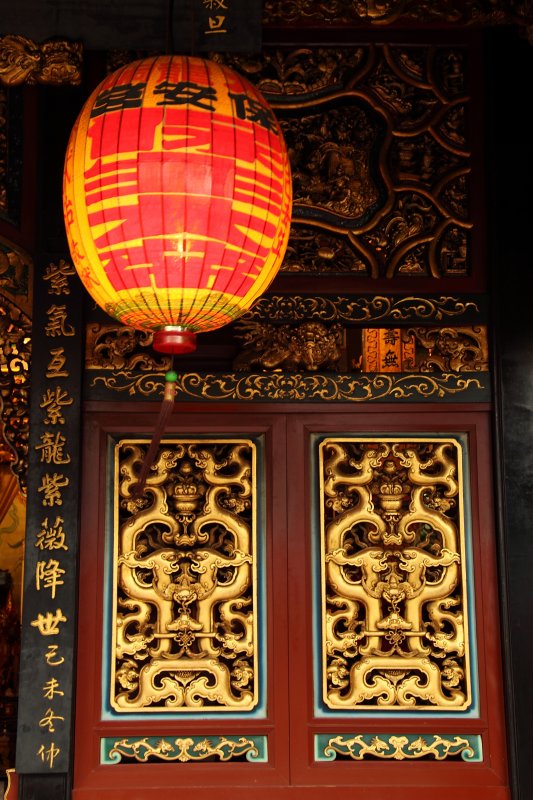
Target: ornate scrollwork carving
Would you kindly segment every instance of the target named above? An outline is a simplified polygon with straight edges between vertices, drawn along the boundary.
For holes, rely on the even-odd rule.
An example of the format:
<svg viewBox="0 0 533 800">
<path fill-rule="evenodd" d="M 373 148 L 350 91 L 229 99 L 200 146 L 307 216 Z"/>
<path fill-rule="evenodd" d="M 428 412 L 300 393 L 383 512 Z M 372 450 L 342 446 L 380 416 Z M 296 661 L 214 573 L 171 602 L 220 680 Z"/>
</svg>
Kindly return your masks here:
<svg viewBox="0 0 533 800">
<path fill-rule="evenodd" d="M 320 444 L 321 504 L 323 511 L 322 548 L 323 587 L 322 658 L 325 677 L 323 699 L 326 708 L 338 710 L 448 710 L 467 709 L 471 703 L 466 576 L 461 444 L 456 440 L 359 439 L 355 438 L 327 439 Z"/>
<path fill-rule="evenodd" d="M 266 50 L 261 59 L 248 56 L 217 56 L 244 73 L 265 92 L 276 111 L 288 146 L 294 185 L 293 224 L 284 270 L 334 273 L 346 271 L 378 277 L 421 275 L 438 279 L 450 275 L 467 277 L 471 274 L 469 197 L 470 155 L 464 120 L 468 104 L 466 48 L 395 45 L 361 45 L 351 48 L 327 47 Z M 311 243 L 305 231 L 315 229 L 316 240 Z"/>
<path fill-rule="evenodd" d="M 325 222 L 343 227 L 357 227 L 382 205 L 383 190 L 381 177 L 373 167 L 372 155 L 376 147 L 376 140 L 382 136 L 379 120 L 368 107 L 361 107 L 352 100 L 341 108 L 328 108 L 318 113 L 280 121 L 290 155 L 294 193 L 293 216 L 309 221 L 319 208 Z"/>
<path fill-rule="evenodd" d="M 361 761 L 371 759 L 394 760 L 462 760 L 468 762 L 480 762 L 482 755 L 482 744 L 480 735 L 470 735 L 466 736 L 452 735 L 446 737 L 436 734 L 409 734 L 405 735 L 373 734 L 348 735 L 342 734 L 334 736 L 321 734 L 317 736 L 318 760 L 334 760 L 338 758 Z"/>
<path fill-rule="evenodd" d="M 377 3 L 373 0 L 319 0 L 265 0 L 263 10 L 263 19 L 265 24 L 287 24 L 306 21 L 317 23 L 348 23 L 360 27 L 393 25 L 399 21 L 423 23 L 442 22 L 457 26 L 507 24 L 531 25 L 533 21 L 533 10 L 529 1 L 525 3 L 520 0 L 468 0 L 463 3 L 451 3 L 447 0 L 435 0 L 429 3 L 425 0 L 381 0 Z"/>
<path fill-rule="evenodd" d="M 289 325 L 276 326 L 249 320 L 236 323 L 235 329 L 239 338 L 243 340 L 244 346 L 232 363 L 236 371 L 249 371 L 255 366 L 266 370 L 303 371 L 315 372 L 320 369 L 332 370 L 337 368 L 343 354 L 344 329 L 338 324 L 334 324 L 329 330 L 322 322 L 306 322 L 294 327 Z"/>
<path fill-rule="evenodd" d="M 372 266 L 356 250 L 346 238 L 331 232 L 305 225 L 293 224 L 288 245 L 283 264 L 283 272 L 320 274 L 326 272 L 333 274 L 343 274 L 354 273 L 360 276 L 370 276 Z"/>
<path fill-rule="evenodd" d="M 488 379 L 468 378 L 452 373 L 432 376 L 425 374 L 396 375 L 392 374 L 364 375 L 333 374 L 307 375 L 282 373 L 250 374 L 185 373 L 178 376 L 176 391 L 178 400 L 194 400 L 303 401 L 375 402 L 385 400 L 416 401 L 444 399 L 448 401 L 470 399 L 488 401 L 490 388 Z M 91 383 L 92 388 L 102 385 L 110 391 L 123 392 L 144 398 L 162 395 L 164 387 L 164 375 L 151 373 L 139 377 L 136 373 L 119 371 L 108 377 L 100 375 L 95 376 Z"/>
<path fill-rule="evenodd" d="M 170 357 L 164 356 L 156 357 L 149 349 L 153 341 L 153 333 L 139 331 L 129 326 L 124 326 L 117 324 L 106 324 L 94 323 L 87 326 L 85 369 L 121 370 L 132 371 L 167 371 L 170 367 L 171 361 Z"/>
<path fill-rule="evenodd" d="M 3 438 L 11 450 L 10 468 L 18 480 L 20 490 L 25 494 L 28 463 L 29 431 L 29 382 L 28 378 L 31 355 L 31 321 L 17 305 L 0 293 L 0 408 Z"/>
<path fill-rule="evenodd" d="M 485 371 L 489 368 L 487 331 L 485 326 L 471 326 L 465 327 L 426 328 L 421 327 L 409 328 L 403 332 L 403 337 L 414 336 L 417 343 L 425 349 L 425 354 L 418 359 L 418 368 L 423 372 L 444 371 L 470 372 Z"/>
<path fill-rule="evenodd" d="M 15 86 L 25 83 L 30 84 L 65 85 L 63 84 L 78 85 L 81 81 L 82 45 L 76 42 L 70 42 L 63 40 L 51 40 L 41 44 L 37 44 L 25 36 L 10 34 L 0 37 L 0 81 L 9 86 Z"/>
<path fill-rule="evenodd" d="M 264 295 L 258 299 L 251 310 L 244 315 L 242 319 L 287 322 L 295 322 L 307 319 L 318 319 L 324 322 L 342 321 L 347 323 L 380 322 L 438 321 L 457 317 L 469 312 L 479 314 L 479 307 L 475 302 L 452 296 L 428 297 L 406 296 L 402 297 L 386 296 L 359 297 L 349 296 L 277 295 Z"/>
<path fill-rule="evenodd" d="M 111 706 L 119 711 L 195 712 L 200 710 L 249 711 L 258 703 L 257 624 L 257 572 L 255 534 L 255 445 L 250 440 L 228 441 L 169 441 L 161 448 L 141 499 L 132 492 L 147 447 L 135 441 L 122 441 L 117 445 L 116 504 L 121 507 L 115 542 L 116 596 L 114 610 Z"/>
<path fill-rule="evenodd" d="M 254 762 L 266 760 L 266 737 L 260 736 L 249 737 L 239 736 L 213 736 L 207 737 L 191 736 L 177 738 L 172 740 L 149 737 L 138 739 L 105 740 L 106 746 L 106 763 L 137 762 L 143 763 L 156 761 L 173 762 L 178 761 L 182 763 L 204 761 L 212 761 L 225 762 L 239 760 Z"/>
</svg>

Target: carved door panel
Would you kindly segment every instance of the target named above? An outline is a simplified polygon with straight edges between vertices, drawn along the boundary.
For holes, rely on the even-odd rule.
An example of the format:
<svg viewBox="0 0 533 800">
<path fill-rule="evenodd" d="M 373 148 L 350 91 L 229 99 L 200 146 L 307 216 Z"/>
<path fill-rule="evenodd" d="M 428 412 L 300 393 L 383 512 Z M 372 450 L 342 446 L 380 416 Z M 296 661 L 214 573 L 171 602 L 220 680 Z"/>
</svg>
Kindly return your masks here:
<svg viewBox="0 0 533 800">
<path fill-rule="evenodd" d="M 463 410 L 399 412 L 397 406 L 363 413 L 305 414 L 289 420 L 288 437 L 292 463 L 309 465 L 306 472 L 296 467 L 288 498 L 289 528 L 289 609 L 311 609 L 304 618 L 291 615 L 291 677 L 291 720 L 307 720 L 305 736 L 291 736 L 291 776 L 294 783 L 357 788 L 363 798 L 449 798 L 451 785 L 456 798 L 509 798 L 506 764 L 502 682 L 499 647 L 497 577 L 495 564 L 488 414 Z M 310 577 L 306 584 L 296 576 L 303 567 Z"/>
<path fill-rule="evenodd" d="M 80 593 L 75 777 L 73 798 L 161 798 L 161 792 L 192 791 L 195 797 L 207 798 L 220 786 L 237 786 L 232 795 L 245 797 L 244 786 L 260 783 L 266 799 L 273 786 L 289 785 L 289 720 L 287 658 L 288 638 L 286 616 L 286 422 L 283 415 L 235 413 L 186 413 L 173 418 L 141 499 L 132 491 L 154 422 L 154 414 L 95 414 L 87 419 Z"/>
<path fill-rule="evenodd" d="M 74 798 L 153 798 L 182 788 L 203 799 L 224 786 L 232 797 L 281 797 L 323 798 L 327 787 L 357 787 L 361 797 L 412 799 L 447 797 L 451 784 L 458 798 L 507 800 L 491 506 L 487 416 L 480 412 L 402 412 L 383 406 L 376 412 L 328 411 L 301 414 L 292 406 L 255 414 L 227 405 L 222 412 L 195 408 L 174 416 L 141 499 L 133 489 L 154 417 L 148 413 L 92 414 L 87 420 L 79 625 L 77 726 Z"/>
</svg>

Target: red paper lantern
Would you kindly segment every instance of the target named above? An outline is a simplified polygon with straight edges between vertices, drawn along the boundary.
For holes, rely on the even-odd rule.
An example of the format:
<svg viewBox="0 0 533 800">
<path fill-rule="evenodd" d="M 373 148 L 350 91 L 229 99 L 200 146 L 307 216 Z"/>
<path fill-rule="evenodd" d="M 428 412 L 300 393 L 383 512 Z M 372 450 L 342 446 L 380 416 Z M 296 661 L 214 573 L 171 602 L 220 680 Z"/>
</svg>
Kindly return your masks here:
<svg viewBox="0 0 533 800">
<path fill-rule="evenodd" d="M 291 184 L 289 163 L 280 128 L 269 105 L 250 83 L 230 69 L 203 59 L 178 56 L 161 56 L 131 63 L 107 77 L 87 100 L 72 131 L 66 157 L 64 177 L 64 217 L 73 262 L 88 292 L 105 311 L 127 326 L 154 331 L 154 348 L 166 352 L 188 352 L 195 348 L 195 333 L 215 329 L 239 317 L 269 285 L 282 262 L 290 228 Z"/>
</svg>

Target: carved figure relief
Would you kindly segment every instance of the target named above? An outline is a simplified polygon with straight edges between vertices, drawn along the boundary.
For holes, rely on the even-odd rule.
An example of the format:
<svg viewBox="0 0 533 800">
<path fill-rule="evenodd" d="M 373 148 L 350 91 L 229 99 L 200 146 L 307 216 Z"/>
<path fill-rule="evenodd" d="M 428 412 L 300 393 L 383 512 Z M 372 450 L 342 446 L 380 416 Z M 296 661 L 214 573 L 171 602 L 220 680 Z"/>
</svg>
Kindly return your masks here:
<svg viewBox="0 0 533 800">
<path fill-rule="evenodd" d="M 461 443 L 454 439 L 361 439 L 353 438 L 326 439 L 319 444 L 322 527 L 322 635 L 323 703 L 331 710 L 415 710 L 436 711 L 468 709 L 472 701 L 468 631 Z"/>
<path fill-rule="evenodd" d="M 451 275 L 466 277 L 472 273 L 470 234 L 472 223 L 469 206 L 470 183 L 470 150 L 466 135 L 469 104 L 465 47 L 403 45 L 360 45 L 351 48 L 329 47 L 266 50 L 261 57 L 233 55 L 215 56 L 244 74 L 264 92 L 275 109 L 288 146 L 294 185 L 293 224 L 283 271 L 340 274 L 348 272 L 374 277 L 423 276 L 438 279 Z M 304 2 L 299 9 L 305 17 Z"/>
<path fill-rule="evenodd" d="M 116 445 L 115 484 L 117 515 L 114 540 L 114 571 L 113 652 L 111 668 L 111 707 L 120 712 L 158 711 L 166 713 L 208 711 L 244 712 L 253 709 L 258 702 L 256 501 L 256 445 L 250 440 L 171 441 L 163 444 L 140 499 L 133 492 L 147 444 L 125 439 Z"/>
<path fill-rule="evenodd" d="M 334 369 L 338 367 L 343 354 L 344 328 L 337 323 L 328 328 L 320 322 L 306 322 L 294 327 L 289 325 L 275 326 L 253 320 L 244 320 L 236 324 L 236 330 L 239 336 L 244 342 L 244 347 L 234 361 L 233 368 L 238 371 L 259 367 L 268 370 L 280 370 L 291 371 L 300 370 L 313 372 L 322 369 Z"/>
</svg>

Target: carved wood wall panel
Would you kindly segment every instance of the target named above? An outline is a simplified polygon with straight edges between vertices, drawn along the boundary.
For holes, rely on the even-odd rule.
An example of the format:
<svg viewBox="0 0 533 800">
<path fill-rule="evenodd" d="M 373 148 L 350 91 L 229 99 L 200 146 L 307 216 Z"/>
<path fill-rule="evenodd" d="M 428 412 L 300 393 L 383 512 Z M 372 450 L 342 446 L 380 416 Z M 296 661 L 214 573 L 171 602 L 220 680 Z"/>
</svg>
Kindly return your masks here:
<svg viewBox="0 0 533 800">
<path fill-rule="evenodd" d="M 466 277 L 472 274 L 471 233 L 473 223 L 470 198 L 471 167 L 468 119 L 471 112 L 468 79 L 468 48 L 461 46 L 363 44 L 352 47 L 265 48 L 261 56 L 217 56 L 255 82 L 276 110 L 289 149 L 294 185 L 293 226 L 283 272 L 351 274 L 392 279 L 398 276 L 435 278 Z"/>
</svg>

